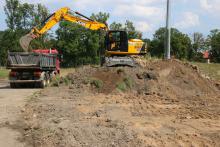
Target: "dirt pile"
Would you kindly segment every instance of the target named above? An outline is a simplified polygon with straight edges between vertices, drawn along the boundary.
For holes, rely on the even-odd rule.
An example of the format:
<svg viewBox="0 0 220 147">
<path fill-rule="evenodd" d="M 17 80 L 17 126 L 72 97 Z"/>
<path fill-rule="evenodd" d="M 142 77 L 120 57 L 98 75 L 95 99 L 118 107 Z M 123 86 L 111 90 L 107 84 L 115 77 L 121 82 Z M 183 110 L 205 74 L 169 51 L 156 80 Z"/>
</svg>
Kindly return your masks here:
<svg viewBox="0 0 220 147">
<path fill-rule="evenodd" d="M 73 86 L 75 85 L 83 87 L 83 85 L 89 84 L 94 85 L 95 81 L 101 85 L 95 86 L 98 88 L 98 92 L 107 94 L 114 93 L 117 89 L 121 90 L 121 85 L 123 88 L 123 82 L 128 86 L 123 89 L 125 90 L 136 93 L 149 95 L 154 94 L 162 95 L 166 97 L 185 97 L 200 96 L 209 94 L 215 94 L 218 90 L 216 85 L 211 81 L 202 77 L 199 72 L 197 67 L 186 63 L 181 62 L 177 60 L 173 60 L 169 61 L 159 61 L 150 63 L 146 68 L 139 67 L 135 68 L 124 67 L 112 68 L 93 68 L 88 66 L 77 70 L 73 73 L 71 73 L 66 77 L 72 81 Z"/>
<path fill-rule="evenodd" d="M 197 67 L 174 60 L 170 61 L 162 61 L 152 62 L 145 68 L 138 67 L 138 68 L 121 67 L 113 68 L 102 68 L 86 67 L 80 68 L 66 77 L 70 82 L 70 86 L 53 87 L 45 89 L 33 97 L 26 106 L 23 115 L 25 119 L 24 139 L 31 146 L 115 146 L 168 146 L 219 146 L 220 135 L 220 97 L 219 92 L 215 84 L 211 81 L 200 76 Z"/>
</svg>

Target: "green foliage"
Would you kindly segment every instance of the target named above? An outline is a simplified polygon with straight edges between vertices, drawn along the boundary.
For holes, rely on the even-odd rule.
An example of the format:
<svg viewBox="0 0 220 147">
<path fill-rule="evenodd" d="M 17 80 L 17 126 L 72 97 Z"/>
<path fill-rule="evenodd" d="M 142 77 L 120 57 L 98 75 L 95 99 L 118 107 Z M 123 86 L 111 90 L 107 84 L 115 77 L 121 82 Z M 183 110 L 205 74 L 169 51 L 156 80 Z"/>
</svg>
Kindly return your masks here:
<svg viewBox="0 0 220 147">
<path fill-rule="evenodd" d="M 136 30 L 135 26 L 134 26 L 133 22 L 132 22 L 128 20 L 127 19 L 124 25 L 120 23 L 114 22 L 110 25 L 110 29 L 113 30 L 122 30 L 127 32 L 128 34 L 128 39 L 141 39 L 142 37 L 142 33 Z"/>
<path fill-rule="evenodd" d="M 28 33 L 32 27 L 38 24 L 44 20 L 48 15 L 48 11 L 46 7 L 40 4 L 36 4 L 36 5 L 26 3 L 22 4 L 21 4 L 19 0 L 5 0 L 6 4 L 4 8 L 4 9 L 6 16 L 6 21 L 8 28 L 7 30 L 0 32 L 0 44 L 1 48 L 0 53 L 0 65 L 6 65 L 7 53 L 8 51 L 15 52 L 19 52 L 23 51 L 20 46 L 19 41 L 22 36 Z M 44 48 L 45 46 L 49 47 L 53 47 L 54 41 L 55 40 L 50 39 L 51 37 L 45 34 L 43 37 L 33 41 L 31 44 L 33 48 Z"/>
<path fill-rule="evenodd" d="M 206 50 L 207 46 L 206 45 L 206 41 L 202 33 L 196 32 L 194 34 L 193 32 L 192 44 L 193 50 L 196 52 Z"/>
<path fill-rule="evenodd" d="M 22 50 L 19 44 L 19 40 L 22 35 L 25 32 L 22 30 L 18 30 L 14 31 L 9 29 L 1 33 L 2 37 L 2 39 L 0 39 L 0 44 L 1 48 L 0 53 L 0 65 L 6 65 L 7 56 L 7 52 L 9 51 L 13 52 L 17 52 L 22 51 Z"/>
<path fill-rule="evenodd" d="M 136 30 L 134 26 L 133 22 L 132 22 L 128 20 L 126 20 L 125 25 L 125 31 L 129 32 L 128 33 L 128 39 L 141 39 L 142 37 L 142 33 Z"/>
<path fill-rule="evenodd" d="M 56 32 L 57 36 L 57 43 L 56 45 L 58 49 L 61 49 L 64 56 L 64 59 L 62 65 L 66 67 L 83 65 L 90 64 L 97 64 L 99 61 L 99 52 L 98 54 L 99 48 L 99 37 L 98 33 L 94 31 L 88 30 L 79 25 L 70 23 L 71 22 L 61 22 L 59 28 Z"/>
<path fill-rule="evenodd" d="M 66 85 L 70 85 L 71 84 L 71 80 L 66 77 L 62 78 L 63 83 Z"/>
<path fill-rule="evenodd" d="M 209 43 L 208 41 L 210 48 L 211 46 L 210 54 L 211 52 L 211 57 L 214 62 L 220 62 L 220 30 L 216 29 L 214 31 L 213 29 L 208 37 Z"/>
<path fill-rule="evenodd" d="M 51 86 L 58 87 L 60 86 L 60 81 L 61 77 L 59 76 L 57 76 L 53 78 L 50 84 Z"/>
<path fill-rule="evenodd" d="M 0 67 L 0 79 L 8 77 L 8 75 L 9 71 L 5 69 Z"/>
<path fill-rule="evenodd" d="M 100 48 L 104 49 L 104 34 L 100 31 L 93 31 L 85 28 L 77 24 L 74 24 L 70 22 L 61 22 L 57 31 L 56 32 L 57 36 L 57 40 L 56 47 L 59 49 L 61 49 L 65 58 L 62 64 L 63 66 L 68 67 L 74 66 L 74 67 L 82 65 L 91 64 L 98 64 L 99 62 L 100 52 Z M 97 21 L 102 22 L 106 22 L 109 17 L 109 14 L 100 12 L 97 14 L 92 14 L 91 18 Z"/>
<path fill-rule="evenodd" d="M 123 25 L 120 23 L 113 22 L 110 26 L 110 30 L 124 30 Z"/>
<path fill-rule="evenodd" d="M 117 89 L 124 92 L 125 91 L 127 90 L 127 87 L 125 83 L 123 82 L 121 82 L 117 84 Z"/>
<path fill-rule="evenodd" d="M 40 4 L 36 4 L 36 5 L 27 3 L 21 4 L 19 0 L 5 0 L 6 4 L 4 8 L 5 13 L 7 17 L 6 16 L 6 21 L 8 28 L 14 31 L 20 29 L 28 30 L 32 28 L 34 26 L 39 25 L 42 21 L 46 19 L 48 15 L 48 11 L 46 7 Z"/>
<path fill-rule="evenodd" d="M 172 28 L 171 31 L 171 55 L 174 56 L 179 59 L 187 59 L 189 54 L 188 54 L 191 49 L 191 41 L 188 35 L 182 33 L 178 30 L 174 28 Z M 150 52 L 152 56 L 163 57 L 165 48 L 164 49 L 165 41 L 165 34 L 166 30 L 165 28 L 161 28 L 155 32 L 154 37 L 151 43 L 149 48 L 149 52 Z"/>
<path fill-rule="evenodd" d="M 200 63 L 197 62 L 193 63 L 193 64 L 197 65 L 202 72 L 203 73 L 214 79 L 219 80 L 220 80 L 220 64 L 214 63 L 209 64 L 205 63 Z"/>
<path fill-rule="evenodd" d="M 53 78 L 50 85 L 55 87 L 59 87 L 61 83 L 62 84 L 65 84 L 67 86 L 71 84 L 71 80 L 67 77 L 63 77 L 57 76 Z"/>
<path fill-rule="evenodd" d="M 132 89 L 133 85 L 134 87 L 134 82 L 132 78 L 130 77 L 125 77 L 122 82 L 119 82 L 116 86 L 116 88 L 122 91 L 127 91 L 128 89 Z"/>
<path fill-rule="evenodd" d="M 93 78 L 91 79 L 90 80 L 90 84 L 94 86 L 98 89 L 101 89 L 103 86 L 103 81 L 102 81 L 98 79 Z"/>
<path fill-rule="evenodd" d="M 93 12 L 90 18 L 97 21 L 97 22 L 106 23 L 110 16 L 110 14 L 108 13 L 99 12 L 98 14 L 94 14 Z"/>
<path fill-rule="evenodd" d="M 21 28 L 21 22 L 22 16 L 20 12 L 20 4 L 19 0 L 5 0 L 6 4 L 6 6 L 4 8 L 5 13 L 7 18 L 6 17 L 6 22 L 9 29 L 14 30 L 18 29 L 16 28 Z"/>
</svg>

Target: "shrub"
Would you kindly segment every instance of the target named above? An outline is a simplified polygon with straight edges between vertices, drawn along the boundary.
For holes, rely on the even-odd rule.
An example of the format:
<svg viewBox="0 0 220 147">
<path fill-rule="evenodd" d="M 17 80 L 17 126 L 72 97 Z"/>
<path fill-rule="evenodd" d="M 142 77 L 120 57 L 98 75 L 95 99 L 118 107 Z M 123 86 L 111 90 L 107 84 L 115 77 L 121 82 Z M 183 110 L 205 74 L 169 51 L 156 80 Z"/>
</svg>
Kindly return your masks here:
<svg viewBox="0 0 220 147">
<path fill-rule="evenodd" d="M 89 80 L 90 82 L 89 83 L 94 86 L 98 89 L 101 89 L 103 86 L 103 81 L 102 81 L 98 79 L 93 78 Z"/>
<path fill-rule="evenodd" d="M 131 77 L 125 77 L 122 82 L 121 82 L 116 85 L 117 89 L 122 90 L 120 91 L 125 91 L 132 88 L 134 85 L 134 83 Z"/>
</svg>

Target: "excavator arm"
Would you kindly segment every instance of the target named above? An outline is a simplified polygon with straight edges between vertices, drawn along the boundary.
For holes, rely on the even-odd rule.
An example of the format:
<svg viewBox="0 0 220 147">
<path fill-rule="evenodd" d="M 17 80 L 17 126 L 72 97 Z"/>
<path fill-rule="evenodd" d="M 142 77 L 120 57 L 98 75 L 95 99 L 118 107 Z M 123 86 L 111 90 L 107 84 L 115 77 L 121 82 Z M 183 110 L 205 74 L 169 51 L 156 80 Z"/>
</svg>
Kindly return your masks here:
<svg viewBox="0 0 220 147">
<path fill-rule="evenodd" d="M 61 21 L 64 20 L 74 23 L 76 23 L 82 26 L 91 30 L 97 30 L 102 29 L 106 31 L 108 30 L 108 28 L 106 24 L 95 21 L 83 15 L 78 12 L 73 12 L 76 14 L 80 16 L 81 17 L 75 16 L 70 14 L 70 9 L 67 7 L 65 7 L 60 9 L 48 17 L 43 23 L 43 27 L 40 29 L 39 29 L 36 27 L 33 28 L 30 33 L 26 34 L 25 36 L 21 37 L 20 42 L 21 47 L 25 50 L 23 51 L 28 51 L 29 45 L 32 40 L 39 37 L 44 34 L 49 30 L 55 25 Z"/>
</svg>

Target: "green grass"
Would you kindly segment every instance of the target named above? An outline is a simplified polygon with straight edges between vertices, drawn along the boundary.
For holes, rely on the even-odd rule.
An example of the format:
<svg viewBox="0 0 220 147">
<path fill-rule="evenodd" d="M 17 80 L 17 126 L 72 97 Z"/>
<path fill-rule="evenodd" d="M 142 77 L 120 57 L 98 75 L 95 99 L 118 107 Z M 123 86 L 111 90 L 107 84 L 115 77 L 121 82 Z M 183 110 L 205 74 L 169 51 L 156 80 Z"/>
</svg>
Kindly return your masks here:
<svg viewBox="0 0 220 147">
<path fill-rule="evenodd" d="M 202 72 L 206 75 L 217 80 L 220 80 L 220 64 L 215 63 L 217 64 L 211 63 L 212 64 L 202 63 L 192 63 L 198 66 L 201 71 Z"/>
<path fill-rule="evenodd" d="M 125 77 L 122 82 L 121 82 L 116 85 L 117 89 L 118 89 L 124 92 L 125 91 L 129 90 L 127 89 L 132 89 L 133 85 L 134 87 L 134 82 L 132 78 L 130 77 Z"/>
<path fill-rule="evenodd" d="M 101 89 L 103 86 L 103 81 L 100 80 L 95 78 L 91 78 L 90 80 L 90 84 L 95 86 L 97 89 Z"/>
<path fill-rule="evenodd" d="M 9 70 L 8 70 L 4 68 L 1 68 L 0 66 L 0 79 L 6 79 L 8 76 Z"/>
</svg>

